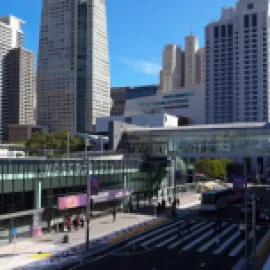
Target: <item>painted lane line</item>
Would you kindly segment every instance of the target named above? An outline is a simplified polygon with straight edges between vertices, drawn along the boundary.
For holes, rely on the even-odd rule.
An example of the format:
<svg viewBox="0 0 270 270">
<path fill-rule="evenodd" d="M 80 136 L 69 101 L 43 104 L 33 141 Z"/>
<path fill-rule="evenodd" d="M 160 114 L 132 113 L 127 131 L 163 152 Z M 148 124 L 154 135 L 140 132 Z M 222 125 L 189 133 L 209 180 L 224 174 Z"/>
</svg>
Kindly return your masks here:
<svg viewBox="0 0 270 270">
<path fill-rule="evenodd" d="M 203 252 L 207 250 L 208 248 L 216 243 L 216 238 L 214 238 L 209 241 L 199 249 L 196 251 L 200 252 Z M 225 236 L 225 235 L 236 227 L 238 226 L 235 224 L 233 224 L 231 225 L 222 232 L 219 236 L 221 237 Z"/>
<path fill-rule="evenodd" d="M 245 245 L 245 240 L 242 240 L 229 254 L 229 256 L 236 256 L 242 249 Z M 252 237 L 252 232 L 250 232 L 249 235 L 248 239 L 250 240 Z"/>
<path fill-rule="evenodd" d="M 155 245 L 155 247 L 163 247 L 164 246 L 173 240 L 177 238 L 178 237 L 174 235 L 174 236 L 171 237 L 164 241 L 159 243 L 160 244 Z"/>
<path fill-rule="evenodd" d="M 181 220 L 178 221 L 171 224 L 166 225 L 166 226 L 151 232 L 147 234 L 137 238 L 129 242 L 128 241 L 128 245 L 136 244 L 136 243 L 140 242 L 145 239 L 151 236 L 156 235 L 156 234 L 172 228 L 172 229 L 176 229 L 174 227 L 180 223 L 184 222 Z"/>
<path fill-rule="evenodd" d="M 175 242 L 168 246 L 168 249 L 171 249 L 181 244 L 182 242 L 187 240 L 191 238 L 201 232 L 207 229 L 212 226 L 213 226 L 213 224 L 215 223 L 211 222 L 209 224 L 195 231 L 194 231 L 190 234 L 182 239 L 179 240 Z M 195 225 L 197 226 L 195 227 L 198 227 L 205 223 L 203 221 L 202 224 Z M 194 227 L 190 229 L 193 230 L 194 230 L 195 226 Z"/>
<path fill-rule="evenodd" d="M 197 244 L 202 241 L 208 237 L 213 234 L 214 230 L 212 229 L 208 231 L 195 240 L 190 243 L 182 248 L 183 251 L 188 250 L 195 246 Z"/>
<path fill-rule="evenodd" d="M 240 235 L 239 231 L 237 231 L 228 239 L 217 249 L 215 251 L 213 254 L 219 254 L 229 246 L 236 238 L 240 236 Z"/>
<path fill-rule="evenodd" d="M 156 241 L 157 240 L 161 239 L 166 236 L 171 234 L 172 233 L 176 233 L 178 229 L 179 228 L 175 228 L 171 230 L 164 233 L 160 234 L 159 235 L 155 237 L 150 239 L 150 240 L 143 242 L 141 244 L 146 246 Z"/>
<path fill-rule="evenodd" d="M 141 244 L 146 246 L 154 242 L 159 239 L 163 239 L 162 238 L 173 233 L 175 233 L 180 229 L 177 227 L 173 228 L 172 229 L 172 230 L 162 233 L 151 239 L 145 242 L 141 242 Z M 191 225 L 195 223 L 193 222 L 192 222 Z M 186 228 L 185 232 L 188 231 Z"/>
</svg>

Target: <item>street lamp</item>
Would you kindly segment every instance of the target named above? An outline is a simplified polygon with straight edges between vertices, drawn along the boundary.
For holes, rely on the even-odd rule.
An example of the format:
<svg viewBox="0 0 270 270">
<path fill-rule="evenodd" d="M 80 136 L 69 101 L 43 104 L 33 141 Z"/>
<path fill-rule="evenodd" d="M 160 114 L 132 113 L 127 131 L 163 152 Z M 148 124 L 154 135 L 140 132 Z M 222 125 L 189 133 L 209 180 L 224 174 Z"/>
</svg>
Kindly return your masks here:
<svg viewBox="0 0 270 270">
<path fill-rule="evenodd" d="M 247 200 L 248 202 L 247 184 L 247 166 L 245 162 L 244 164 L 244 170 L 245 188 L 245 254 L 246 270 L 248 270 L 248 211 L 247 207 L 248 205 Z"/>
<path fill-rule="evenodd" d="M 87 197 L 86 214 L 86 250 L 89 251 L 89 247 L 90 229 L 90 208 L 91 190 L 91 183 L 89 177 L 89 161 L 88 157 L 85 157 L 85 161 L 83 162 L 87 162 L 86 166 L 87 170 L 86 176 L 87 186 Z"/>
</svg>

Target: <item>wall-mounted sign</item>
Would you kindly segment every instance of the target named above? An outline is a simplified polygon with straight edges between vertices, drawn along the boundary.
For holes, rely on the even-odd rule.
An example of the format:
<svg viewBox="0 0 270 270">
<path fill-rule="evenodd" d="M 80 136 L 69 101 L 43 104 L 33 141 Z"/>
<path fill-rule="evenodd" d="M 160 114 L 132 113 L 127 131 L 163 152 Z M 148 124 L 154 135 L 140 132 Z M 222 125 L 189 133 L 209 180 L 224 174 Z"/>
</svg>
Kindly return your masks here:
<svg viewBox="0 0 270 270">
<path fill-rule="evenodd" d="M 133 190 L 124 188 L 122 189 L 111 190 L 100 192 L 96 195 L 92 195 L 91 194 L 90 199 L 92 199 L 94 203 L 97 203 L 121 199 L 131 196 Z M 87 204 L 87 194 L 78 194 L 80 195 L 75 195 L 63 197 L 59 197 L 58 200 L 58 209 L 61 210 L 75 208 L 88 205 Z"/>
</svg>

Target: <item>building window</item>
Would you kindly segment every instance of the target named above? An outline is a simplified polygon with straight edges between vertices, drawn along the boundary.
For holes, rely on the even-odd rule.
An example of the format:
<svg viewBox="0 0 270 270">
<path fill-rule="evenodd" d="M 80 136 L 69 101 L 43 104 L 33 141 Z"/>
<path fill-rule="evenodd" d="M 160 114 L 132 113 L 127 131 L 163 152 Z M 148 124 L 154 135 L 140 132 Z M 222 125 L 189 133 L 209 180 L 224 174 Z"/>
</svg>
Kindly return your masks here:
<svg viewBox="0 0 270 270">
<path fill-rule="evenodd" d="M 244 15 L 244 28 L 248 28 L 249 26 L 249 15 Z"/>
<path fill-rule="evenodd" d="M 228 26 L 228 37 L 232 37 L 233 35 L 233 26 L 234 25 L 230 24 Z"/>
<path fill-rule="evenodd" d="M 250 10 L 254 8 L 254 4 L 253 3 L 249 3 L 248 5 L 247 3 L 247 9 Z"/>
<path fill-rule="evenodd" d="M 221 37 L 226 37 L 226 27 L 227 26 L 223 25 L 221 27 Z"/>
<path fill-rule="evenodd" d="M 256 27 L 257 25 L 257 14 L 252 14 L 252 27 Z"/>
<path fill-rule="evenodd" d="M 219 28 L 217 25 L 214 29 L 214 36 L 215 38 L 219 38 Z"/>
</svg>

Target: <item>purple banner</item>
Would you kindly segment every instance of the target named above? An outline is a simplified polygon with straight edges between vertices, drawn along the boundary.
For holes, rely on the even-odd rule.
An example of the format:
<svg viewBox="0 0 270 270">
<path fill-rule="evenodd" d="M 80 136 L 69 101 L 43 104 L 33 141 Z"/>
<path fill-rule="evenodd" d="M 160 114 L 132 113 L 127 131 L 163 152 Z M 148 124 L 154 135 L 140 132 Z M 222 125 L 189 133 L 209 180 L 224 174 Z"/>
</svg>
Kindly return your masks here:
<svg viewBox="0 0 270 270">
<path fill-rule="evenodd" d="M 236 191 L 242 191 L 244 190 L 246 181 L 244 177 L 235 177 L 232 179 L 233 185 L 233 190 Z"/>
<path fill-rule="evenodd" d="M 58 200 L 58 209 L 61 210 L 75 208 L 82 206 L 88 205 L 87 204 L 87 194 L 82 194 L 78 195 L 75 195 L 63 197 L 59 197 Z"/>
<path fill-rule="evenodd" d="M 96 195 L 92 195 L 91 198 L 95 204 L 96 203 L 110 201 L 118 199 L 123 199 L 123 198 L 131 196 L 132 192 L 131 189 L 126 189 L 122 188 L 124 189 L 111 190 L 100 192 Z M 76 195 L 63 197 L 59 197 L 58 200 L 58 209 L 61 210 L 80 207 L 81 206 L 86 206 L 87 204 L 87 194 L 79 194 L 81 195 Z"/>
<path fill-rule="evenodd" d="M 91 189 L 91 194 L 93 195 L 97 195 L 99 190 L 98 178 L 96 176 L 92 176 L 90 179 Z"/>
<path fill-rule="evenodd" d="M 110 190 L 102 192 L 99 192 L 98 195 L 95 195 L 91 196 L 94 202 L 94 203 L 101 202 L 109 201 L 117 199 L 121 199 L 130 196 L 132 192 L 131 193 L 131 189 L 118 189 L 116 190 Z"/>
</svg>

